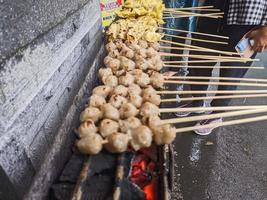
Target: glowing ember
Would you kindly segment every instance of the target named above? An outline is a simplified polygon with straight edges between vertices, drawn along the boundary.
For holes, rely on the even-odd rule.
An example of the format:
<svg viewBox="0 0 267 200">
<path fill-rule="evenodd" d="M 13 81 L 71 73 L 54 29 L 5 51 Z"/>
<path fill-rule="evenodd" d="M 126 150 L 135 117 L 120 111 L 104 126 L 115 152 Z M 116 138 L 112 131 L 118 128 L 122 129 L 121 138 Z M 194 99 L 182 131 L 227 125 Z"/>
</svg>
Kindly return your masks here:
<svg viewBox="0 0 267 200">
<path fill-rule="evenodd" d="M 156 200 L 157 198 L 156 192 L 157 184 L 157 179 L 154 175 L 155 170 L 156 166 L 154 162 L 144 154 L 137 154 L 133 162 L 132 163 L 132 168 L 130 178 L 131 181 L 137 185 L 143 190 L 146 195 L 146 200 Z"/>
</svg>

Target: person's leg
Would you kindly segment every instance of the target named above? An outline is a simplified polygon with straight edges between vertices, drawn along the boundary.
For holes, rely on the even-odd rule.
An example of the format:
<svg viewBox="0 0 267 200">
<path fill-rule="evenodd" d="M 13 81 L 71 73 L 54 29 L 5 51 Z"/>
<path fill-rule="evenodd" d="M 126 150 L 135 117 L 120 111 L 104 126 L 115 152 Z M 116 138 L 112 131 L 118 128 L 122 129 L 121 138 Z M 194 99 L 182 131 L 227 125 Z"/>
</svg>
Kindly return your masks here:
<svg viewBox="0 0 267 200">
<path fill-rule="evenodd" d="M 228 35 L 230 39 L 229 45 L 224 48 L 224 50 L 229 51 L 235 51 L 235 47 L 236 45 L 242 38 L 247 32 L 253 28 L 253 26 L 238 26 L 234 25 L 236 26 L 227 26 L 225 27 L 225 31 Z M 240 69 L 231 68 L 227 69 L 221 69 L 220 72 L 220 77 L 234 77 L 239 78 L 243 77 L 246 73 L 248 69 Z M 211 106 L 226 106 L 230 103 L 230 99 L 217 99 L 212 101 Z M 219 119 L 203 120 L 201 121 L 196 124 L 196 126 L 202 125 L 213 124 L 217 124 L 221 122 L 222 122 L 222 118 L 217 118 Z M 200 135 L 206 135 L 210 134 L 213 130 L 215 128 L 207 128 L 205 129 L 201 129 L 195 130 L 196 133 Z M 228 66 L 250 66 L 251 62 L 244 63 L 230 62 L 223 65 Z M 220 86 L 218 87 L 218 91 L 223 90 L 235 90 L 237 86 L 230 85 L 232 86 Z M 254 57 L 253 58 L 257 55 L 256 54 L 252 56 Z M 220 94 L 215 95 L 218 96 L 222 94 Z M 216 113 L 218 112 L 214 112 L 212 113 Z"/>
<path fill-rule="evenodd" d="M 252 26 L 227 26 L 224 31 L 230 33 L 228 34 L 230 39 L 229 45 L 225 48 L 225 50 L 230 51 L 235 51 L 235 47 L 237 44 L 246 33 L 254 27 Z M 220 77 L 231 77 L 240 78 L 244 77 L 244 76 L 248 70 L 249 69 L 240 69 L 230 68 L 228 69 L 221 69 L 220 72 Z M 216 99 L 218 100 L 213 100 L 211 104 L 213 106 L 226 106 L 230 103 L 231 99 Z M 243 63 L 241 62 L 231 62 L 223 64 L 226 66 L 251 66 L 252 62 Z M 220 86 L 219 85 L 218 90 L 236 90 L 237 86 L 232 85 L 230 86 Z M 255 59 L 256 54 L 251 57 Z M 222 94 L 217 94 L 217 96 L 221 95 Z"/>
<path fill-rule="evenodd" d="M 197 31 L 199 32 L 213 34 L 217 35 L 218 33 L 219 21 L 218 19 L 204 18 L 198 18 L 198 22 Z M 212 76 L 212 73 L 213 69 L 211 68 L 189 68 L 189 75 L 187 76 L 203 76 L 208 77 Z M 204 42 L 192 42 L 193 45 L 211 49 L 221 50 L 219 49 L 223 47 L 219 44 L 216 44 Z M 201 52 L 197 51 L 191 51 L 190 54 L 193 55 L 206 55 L 217 56 L 220 54 L 205 51 Z M 208 85 L 191 85 L 191 90 L 196 91 L 204 91 L 208 89 Z M 190 63 L 187 65 L 192 66 L 213 66 L 217 64 L 213 62 L 209 62 L 211 63 Z M 209 6 L 211 5 L 215 6 L 215 0 L 206 0 L 204 4 L 205 6 Z M 207 40 L 211 38 L 198 35 L 193 35 L 194 38 Z M 203 105 L 204 101 L 195 101 L 194 104 L 198 106 Z M 206 96 L 206 94 L 193 94 L 193 97 L 202 97 Z M 203 59 L 197 58 L 195 59 L 191 58 L 190 61 L 198 60 L 202 60 Z M 211 39 L 217 40 L 221 40 L 218 38 L 213 38 Z M 215 7 L 218 8 L 223 9 L 220 7 Z M 196 80 L 200 82 L 202 81 L 200 80 Z M 205 81 L 207 80 L 202 80 Z"/>
</svg>

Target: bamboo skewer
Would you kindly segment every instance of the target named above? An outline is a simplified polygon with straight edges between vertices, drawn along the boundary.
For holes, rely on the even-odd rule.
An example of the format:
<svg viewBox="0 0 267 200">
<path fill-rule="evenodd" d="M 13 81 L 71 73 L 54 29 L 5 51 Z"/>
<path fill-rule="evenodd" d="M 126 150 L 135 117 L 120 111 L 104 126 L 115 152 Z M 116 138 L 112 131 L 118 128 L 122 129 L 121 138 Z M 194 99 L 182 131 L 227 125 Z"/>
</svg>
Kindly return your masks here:
<svg viewBox="0 0 267 200">
<path fill-rule="evenodd" d="M 186 48 L 184 47 L 178 47 L 164 46 L 160 46 L 161 49 L 176 50 L 185 50 L 195 52 L 208 52 L 200 49 L 187 48 L 189 47 Z"/>
<path fill-rule="evenodd" d="M 218 12 L 222 11 L 220 9 L 208 8 L 190 8 L 192 9 L 184 8 L 167 8 L 162 12 L 179 11 L 188 11 L 186 10 L 193 11 L 207 11 L 214 12 Z"/>
<path fill-rule="evenodd" d="M 235 60 L 252 61 L 259 61 L 259 59 L 254 59 L 242 57 L 232 56 L 225 56 L 217 55 L 201 54 L 192 54 L 176 53 L 161 52 L 159 53 L 163 56 L 170 57 L 189 57 L 212 59 L 216 60 L 217 59 L 223 59 L 227 60 L 231 59 Z"/>
<path fill-rule="evenodd" d="M 224 42 L 211 40 L 200 39 L 196 38 L 186 37 L 176 35 L 168 34 L 165 33 L 164 36 L 172 37 L 175 38 L 188 40 L 202 42 L 216 44 L 228 44 L 228 42 Z"/>
<path fill-rule="evenodd" d="M 191 12 L 181 11 L 175 10 L 171 10 L 173 11 L 166 11 L 164 12 L 170 14 L 172 18 L 176 18 L 188 16 L 189 17 L 200 17 L 217 18 L 222 18 L 224 13 L 223 12 L 217 13 L 210 13 L 206 14 Z M 172 15 L 173 14 L 175 15 Z M 164 20 L 164 17 L 163 18 Z"/>
<path fill-rule="evenodd" d="M 267 107 L 267 105 L 256 105 L 252 106 L 231 106 L 213 107 L 197 107 L 179 108 L 161 108 L 159 109 L 160 113 L 166 113 L 183 112 L 188 112 L 205 111 L 227 111 L 240 110 L 257 109 L 266 109 Z"/>
<path fill-rule="evenodd" d="M 195 63 L 216 63 L 221 62 L 219 63 L 232 62 L 241 63 L 245 63 L 248 61 L 234 60 L 219 59 L 217 60 L 197 60 L 181 61 L 164 61 L 164 64 L 170 64 L 168 63 L 175 64 L 180 64 Z"/>
<path fill-rule="evenodd" d="M 224 12 L 208 13 L 203 14 L 203 13 L 190 12 L 186 11 L 178 10 L 171 10 L 167 11 L 164 11 L 165 14 L 169 14 L 173 15 L 171 14 L 180 15 L 190 15 L 194 16 L 198 15 L 205 16 L 221 16 L 225 13 Z"/>
<path fill-rule="evenodd" d="M 233 95 L 217 96 L 212 96 L 196 97 L 191 97 L 179 98 L 163 99 L 162 98 L 161 103 L 171 102 L 174 102 L 179 101 L 177 102 L 191 101 L 206 100 L 223 99 L 230 99 L 247 98 L 254 98 L 267 97 L 267 94 L 248 94 L 244 95 Z"/>
<path fill-rule="evenodd" d="M 267 79 L 250 78 L 243 78 L 227 77 L 213 77 L 197 76 L 172 76 L 170 77 L 164 76 L 168 79 L 186 79 L 193 80 L 191 79 L 196 80 L 223 80 L 238 81 L 242 81 L 255 82 L 259 83 L 257 82 L 262 82 L 267 83 Z"/>
<path fill-rule="evenodd" d="M 195 130 L 199 129 L 210 128 L 216 128 L 224 126 L 235 125 L 247 123 L 260 121 L 267 120 L 267 116 L 266 115 L 264 116 L 257 117 L 245 118 L 247 119 L 232 120 L 215 124 L 199 125 L 200 126 L 188 127 L 180 128 L 176 129 L 176 133 L 181 133 Z"/>
<path fill-rule="evenodd" d="M 180 10 L 181 9 L 189 9 L 189 10 L 197 8 L 198 9 L 203 9 L 210 8 L 214 8 L 214 6 L 198 6 L 194 7 L 190 7 L 178 8 L 165 8 L 165 10 L 172 9 L 170 10 L 176 9 Z"/>
<path fill-rule="evenodd" d="M 211 18 L 215 19 L 222 18 L 222 16 L 207 16 L 203 15 L 205 16 L 198 14 L 200 15 L 183 15 L 177 16 L 173 17 L 175 16 L 169 17 L 163 17 L 163 19 L 174 19 L 181 18 L 196 17 L 202 17 Z"/>
<path fill-rule="evenodd" d="M 211 52 L 224 54 L 229 55 L 241 55 L 235 52 L 222 51 L 213 49 L 206 48 L 193 45 L 185 44 L 177 42 L 167 41 L 169 40 L 162 40 L 161 38 L 160 42 L 169 43 L 167 44 L 172 44 L 180 46 L 187 47 L 191 48 L 200 49 L 207 52 Z"/>
<path fill-rule="evenodd" d="M 192 34 L 205 36 L 219 38 L 225 39 L 229 39 L 229 37 L 219 35 L 204 33 L 200 32 L 186 31 L 188 30 L 176 29 L 170 28 L 158 27 L 158 29 L 164 30 L 168 30 L 178 32 L 180 32 Z"/>
<path fill-rule="evenodd" d="M 211 91 L 207 90 L 197 91 L 187 90 L 189 91 L 157 91 L 157 94 L 263 94 L 267 93 L 267 90 L 218 90 L 220 91 L 215 90 Z"/>
<path fill-rule="evenodd" d="M 239 57 L 229 56 L 220 56 L 204 55 L 187 54 L 179 54 L 169 53 L 161 52 L 160 55 L 164 57 L 188 57 L 201 59 L 214 60 L 228 60 L 241 61 L 248 62 L 259 61 L 259 59 L 255 59 Z M 174 63 L 178 61 L 173 61 Z"/>
<path fill-rule="evenodd" d="M 219 113 L 206 115 L 197 116 L 185 117 L 181 118 L 177 118 L 161 120 L 161 123 L 164 124 L 170 124 L 181 123 L 197 121 L 211 119 L 222 118 L 238 116 L 247 115 L 251 114 L 262 113 L 267 112 L 267 108 L 261 108 L 261 109 L 243 110 L 239 111 L 235 111 Z"/>
<path fill-rule="evenodd" d="M 204 68 L 219 69 L 230 69 L 228 68 L 234 69 L 232 68 L 241 69 L 266 69 L 263 67 L 258 67 L 242 66 L 195 66 L 179 65 L 170 65 L 167 64 L 163 65 L 163 67 L 174 68 Z"/>
<path fill-rule="evenodd" d="M 234 85 L 237 86 L 241 86 L 258 87 L 267 87 L 267 84 L 255 83 L 246 83 L 230 82 L 207 82 L 197 81 L 199 82 L 195 81 L 183 81 L 169 80 L 165 80 L 164 83 L 175 84 L 180 84 L 197 85 L 217 85 L 230 86 Z"/>
<path fill-rule="evenodd" d="M 197 8 L 197 9 L 201 9 L 214 8 L 214 6 L 197 6 L 195 7 L 191 7 L 177 8 L 165 8 L 165 10 L 173 10 L 188 9 L 189 10 Z"/>
</svg>

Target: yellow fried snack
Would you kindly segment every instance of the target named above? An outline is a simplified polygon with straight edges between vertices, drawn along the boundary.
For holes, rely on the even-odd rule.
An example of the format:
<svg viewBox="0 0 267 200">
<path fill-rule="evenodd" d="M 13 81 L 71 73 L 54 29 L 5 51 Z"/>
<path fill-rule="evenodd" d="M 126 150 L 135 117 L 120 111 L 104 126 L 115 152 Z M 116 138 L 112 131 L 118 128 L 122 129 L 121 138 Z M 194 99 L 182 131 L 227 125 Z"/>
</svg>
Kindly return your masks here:
<svg viewBox="0 0 267 200">
<path fill-rule="evenodd" d="M 165 7 L 162 1 L 163 0 L 126 0 L 124 9 L 116 13 L 121 18 L 125 18 L 134 17 L 136 18 L 142 16 L 149 16 L 155 19 L 158 23 L 162 24 L 164 23 L 162 14 Z"/>
<path fill-rule="evenodd" d="M 118 39 L 122 39 L 122 40 L 131 42 L 141 40 L 145 40 L 149 42 L 157 42 L 162 38 L 161 34 L 156 32 L 158 27 L 157 22 L 155 19 L 149 16 L 143 16 L 136 19 L 136 18 L 119 19 L 110 26 L 106 33 L 110 41 L 113 41 Z"/>
</svg>

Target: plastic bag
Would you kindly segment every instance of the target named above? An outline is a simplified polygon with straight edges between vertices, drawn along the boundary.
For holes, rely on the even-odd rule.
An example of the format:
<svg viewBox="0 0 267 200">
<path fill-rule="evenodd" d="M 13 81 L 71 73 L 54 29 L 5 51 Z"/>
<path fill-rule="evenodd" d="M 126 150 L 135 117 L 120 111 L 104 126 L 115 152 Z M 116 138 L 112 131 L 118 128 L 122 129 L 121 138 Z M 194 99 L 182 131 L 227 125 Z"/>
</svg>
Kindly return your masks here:
<svg viewBox="0 0 267 200">
<path fill-rule="evenodd" d="M 187 18 L 171 19 L 166 19 L 166 24 L 163 26 L 167 28 L 181 29 L 185 30 L 194 31 L 196 27 L 196 17 L 191 17 Z M 164 1 L 166 8 L 176 8 L 191 7 L 198 6 L 198 0 L 164 0 Z M 177 32 L 169 31 L 165 32 L 169 34 L 173 34 L 177 35 L 179 33 Z"/>
</svg>

